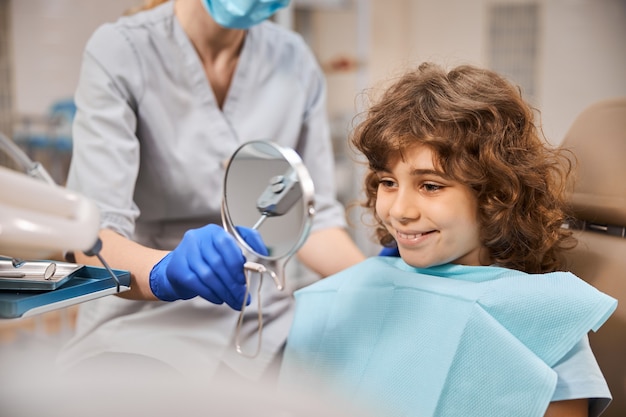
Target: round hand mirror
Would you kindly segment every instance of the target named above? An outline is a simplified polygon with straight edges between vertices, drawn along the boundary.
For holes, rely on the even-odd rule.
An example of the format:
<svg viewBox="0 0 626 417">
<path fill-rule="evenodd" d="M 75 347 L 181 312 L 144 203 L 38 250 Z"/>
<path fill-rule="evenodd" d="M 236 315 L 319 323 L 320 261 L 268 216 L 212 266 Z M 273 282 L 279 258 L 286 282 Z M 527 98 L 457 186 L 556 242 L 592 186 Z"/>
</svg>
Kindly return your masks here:
<svg viewBox="0 0 626 417">
<path fill-rule="evenodd" d="M 226 170 L 222 203 L 222 219 L 226 230 L 233 235 L 243 250 L 248 261 L 263 265 L 273 277 L 279 289 L 283 289 L 285 282 L 284 272 L 286 263 L 302 245 L 308 236 L 314 213 L 314 188 L 312 179 L 298 154 L 292 149 L 283 147 L 271 142 L 263 141 L 251 141 L 238 148 L 230 159 Z M 257 230 L 268 250 L 268 255 L 258 253 L 245 241 L 236 228 L 241 226 Z"/>
<path fill-rule="evenodd" d="M 270 275 L 279 290 L 285 288 L 285 267 L 287 262 L 302 245 L 308 236 L 314 213 L 314 188 L 312 179 L 298 154 L 293 149 L 282 147 L 274 143 L 263 141 L 252 141 L 243 145 L 235 151 L 228 163 L 224 181 L 224 192 L 222 202 L 222 220 L 225 228 L 237 241 L 247 259 L 245 266 L 247 294 L 250 287 L 250 273 L 258 273 L 260 277 L 258 297 L 258 342 L 256 352 L 250 355 L 244 354 L 239 340 L 246 303 L 242 306 L 237 327 L 235 340 L 237 352 L 246 356 L 254 357 L 260 352 L 263 324 L 263 318 L 260 299 L 262 279 L 265 274 Z M 258 232 L 267 249 L 267 254 L 258 252 L 248 244 L 240 233 L 242 227 L 253 229 Z"/>
</svg>

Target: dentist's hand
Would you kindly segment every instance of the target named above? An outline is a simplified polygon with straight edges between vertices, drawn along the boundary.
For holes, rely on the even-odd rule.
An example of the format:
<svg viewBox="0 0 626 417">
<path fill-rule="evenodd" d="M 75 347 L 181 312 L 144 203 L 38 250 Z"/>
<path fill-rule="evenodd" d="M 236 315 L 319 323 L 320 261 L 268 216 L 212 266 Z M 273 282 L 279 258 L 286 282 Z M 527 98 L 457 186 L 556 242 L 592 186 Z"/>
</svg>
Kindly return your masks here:
<svg viewBox="0 0 626 417">
<path fill-rule="evenodd" d="M 256 253 L 261 255 L 268 256 L 268 251 L 258 231 L 253 229 L 240 226 L 236 226 L 237 233 L 241 236 L 244 240 Z"/>
<path fill-rule="evenodd" d="M 180 299 L 189 299 L 199 296 L 213 303 L 218 304 L 226 303 L 232 308 L 238 310 L 242 308 L 245 287 L 244 264 L 246 260 L 236 242 L 234 238 L 218 225 L 212 224 L 200 228 L 187 231 L 179 245 L 152 268 L 150 275 L 150 288 L 156 297 L 164 301 L 172 301 Z M 241 227 L 237 229 L 240 234 L 249 245 L 260 253 L 268 253 L 258 233 L 254 230 Z"/>
</svg>

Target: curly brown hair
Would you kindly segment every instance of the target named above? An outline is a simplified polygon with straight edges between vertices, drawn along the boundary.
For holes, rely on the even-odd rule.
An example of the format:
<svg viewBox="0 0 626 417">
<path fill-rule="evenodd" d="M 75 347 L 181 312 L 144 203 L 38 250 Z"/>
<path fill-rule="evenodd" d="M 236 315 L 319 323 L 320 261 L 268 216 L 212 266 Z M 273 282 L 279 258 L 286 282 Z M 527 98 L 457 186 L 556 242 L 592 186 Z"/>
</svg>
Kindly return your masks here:
<svg viewBox="0 0 626 417">
<path fill-rule="evenodd" d="M 375 212 L 378 184 L 377 171 L 384 170 L 392 157 L 403 156 L 403 150 L 417 144 L 429 146 L 434 152 L 436 164 L 455 180 L 469 186 L 477 196 L 481 241 L 496 264 L 530 273 L 550 272 L 563 268 L 562 251 L 577 245 L 572 232 L 563 226 L 571 217 L 566 197 L 568 182 L 575 160 L 571 152 L 550 146 L 534 123 L 534 109 L 522 99 L 520 90 L 496 72 L 467 65 L 459 66 L 447 72 L 434 63 L 423 63 L 416 69 L 408 72 L 398 79 L 364 115 L 364 119 L 354 128 L 350 144 L 366 157 L 369 167 L 365 179 L 366 200 L 362 204 L 376 220 L 375 234 L 382 245 L 391 247 L 393 239 Z"/>
</svg>

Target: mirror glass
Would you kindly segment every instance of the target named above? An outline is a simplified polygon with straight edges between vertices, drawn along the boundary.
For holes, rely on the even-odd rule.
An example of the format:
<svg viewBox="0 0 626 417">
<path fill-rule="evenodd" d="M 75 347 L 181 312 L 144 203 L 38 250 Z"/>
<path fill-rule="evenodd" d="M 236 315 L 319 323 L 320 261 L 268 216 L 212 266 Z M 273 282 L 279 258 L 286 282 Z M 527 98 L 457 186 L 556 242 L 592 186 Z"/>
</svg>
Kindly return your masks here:
<svg viewBox="0 0 626 417">
<path fill-rule="evenodd" d="M 225 229 L 235 236 L 249 261 L 260 263 L 275 275 L 280 283 L 284 286 L 284 268 L 287 261 L 297 251 L 307 238 L 314 213 L 314 189 L 312 180 L 300 157 L 293 149 L 282 147 L 274 143 L 265 141 L 252 141 L 241 146 L 229 160 L 224 181 L 224 193 L 222 203 L 222 216 Z M 259 254 L 247 245 L 236 229 L 237 225 L 257 229 L 268 249 L 268 255 Z"/>
</svg>

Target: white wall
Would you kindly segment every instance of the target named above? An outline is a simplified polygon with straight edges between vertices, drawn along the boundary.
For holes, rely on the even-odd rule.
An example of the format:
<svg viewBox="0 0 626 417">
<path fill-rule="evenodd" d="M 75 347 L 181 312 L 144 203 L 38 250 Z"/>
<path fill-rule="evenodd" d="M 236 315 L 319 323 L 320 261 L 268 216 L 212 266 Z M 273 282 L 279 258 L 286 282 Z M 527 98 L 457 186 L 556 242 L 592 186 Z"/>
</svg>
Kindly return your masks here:
<svg viewBox="0 0 626 417">
<path fill-rule="evenodd" d="M 376 85 L 407 66 L 425 60 L 433 60 L 450 66 L 465 62 L 486 65 L 486 8 L 495 0 L 355 0 L 340 2 L 352 7 L 323 9 L 312 18 L 315 34 L 311 41 L 321 62 L 343 54 L 356 57 L 359 43 L 356 2 L 367 3 L 371 12 L 369 27 L 369 55 L 364 63 L 367 75 L 365 82 L 350 74 L 329 75 L 329 106 L 331 113 L 350 113 L 355 111 L 355 95 L 364 88 Z M 572 121 L 581 110 L 594 101 L 611 96 L 626 95 L 626 0 L 537 0 L 542 7 L 543 19 L 538 98 L 546 134 L 554 143 L 559 143 Z M 43 114 L 54 100 L 72 95 L 76 86 L 83 46 L 98 24 L 113 20 L 129 7 L 139 4 L 142 0 L 11 0 L 14 62 L 15 109 L 18 113 Z M 500 3 L 521 0 L 499 0 Z"/>
<path fill-rule="evenodd" d="M 626 95 L 626 0 L 535 0 L 541 11 L 537 104 L 542 113 L 544 132 L 552 143 L 559 144 L 575 117 L 586 107 L 599 99 Z M 433 61 L 449 66 L 467 63 L 487 66 L 488 25 L 487 14 L 489 6 L 495 4 L 524 2 L 524 0 L 353 0 L 371 3 L 369 56 L 366 62 L 368 77 L 367 87 L 383 87 L 385 81 L 407 68 L 423 61 Z M 315 23 L 316 31 L 311 42 L 322 61 L 338 55 L 354 56 L 356 26 L 353 7 L 349 10 L 324 10 L 316 13 Z M 347 74 L 329 74 L 330 112 L 355 112 L 354 95 L 363 87 Z"/>
<path fill-rule="evenodd" d="M 546 14 L 546 20 L 541 72 L 542 76 L 541 102 L 544 118 L 544 129 L 548 137 L 560 142 L 576 116 L 588 105 L 601 99 L 626 95 L 626 0 L 546 0 L 544 5 Z"/>
<path fill-rule="evenodd" d="M 14 91 L 14 110 L 19 114 L 45 114 L 54 101 L 72 96 L 77 83 L 82 53 L 85 44 L 92 32 L 102 23 L 116 19 L 127 9 L 140 3 L 140 0 L 11 0 L 11 31 L 12 35 L 14 71 L 13 75 Z"/>
<path fill-rule="evenodd" d="M 543 116 L 544 133 L 552 143 L 559 144 L 577 114 L 593 102 L 605 98 L 626 95 L 626 0 L 536 0 L 542 11 L 538 104 Z M 407 24 L 399 14 L 386 22 L 384 32 L 404 29 L 408 39 L 403 42 L 395 42 L 401 46 L 393 58 L 389 59 L 392 42 L 380 45 L 376 39 L 372 39 L 371 72 L 373 83 L 396 67 L 431 59 L 446 65 L 456 65 L 460 63 L 487 65 L 486 47 L 487 43 L 487 7 L 492 4 L 518 2 L 520 0 L 405 0 Z M 385 1 L 373 1 L 379 11 L 372 16 L 389 14 Z M 397 4 L 402 0 L 390 0 Z M 374 19 L 372 24 L 375 28 L 377 23 Z"/>
</svg>

